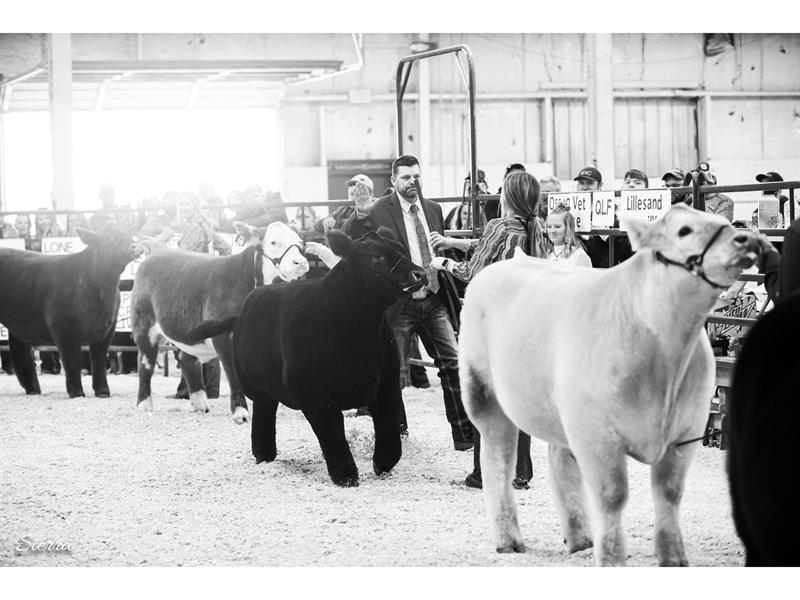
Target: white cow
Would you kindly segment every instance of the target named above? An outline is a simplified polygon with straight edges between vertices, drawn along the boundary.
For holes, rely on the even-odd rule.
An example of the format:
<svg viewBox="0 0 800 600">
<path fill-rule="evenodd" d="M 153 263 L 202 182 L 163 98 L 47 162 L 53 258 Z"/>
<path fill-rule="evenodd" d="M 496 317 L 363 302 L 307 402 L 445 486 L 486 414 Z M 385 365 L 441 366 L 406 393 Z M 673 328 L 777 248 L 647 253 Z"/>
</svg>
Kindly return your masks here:
<svg viewBox="0 0 800 600">
<path fill-rule="evenodd" d="M 714 361 L 703 323 L 719 292 L 731 285 L 770 243 L 757 233 L 735 229 L 722 218 L 678 204 L 655 223 L 623 219 L 636 255 L 612 269 L 592 270 L 521 256 L 489 266 L 476 276 L 466 291 L 459 346 L 460 375 L 465 408 L 482 436 L 481 462 L 485 502 L 498 552 L 524 552 L 512 487 L 518 428 L 549 443 L 551 480 L 566 543 L 570 553 L 593 546 L 597 565 L 621 565 L 627 558 L 620 517 L 628 495 L 626 463 L 627 455 L 650 465 L 655 509 L 655 547 L 660 565 L 688 565 L 678 521 L 678 510 L 687 470 L 698 443 L 676 447 L 676 443 L 702 435 L 714 386 Z M 591 520 L 587 521 L 582 495 L 588 494 Z"/>
</svg>

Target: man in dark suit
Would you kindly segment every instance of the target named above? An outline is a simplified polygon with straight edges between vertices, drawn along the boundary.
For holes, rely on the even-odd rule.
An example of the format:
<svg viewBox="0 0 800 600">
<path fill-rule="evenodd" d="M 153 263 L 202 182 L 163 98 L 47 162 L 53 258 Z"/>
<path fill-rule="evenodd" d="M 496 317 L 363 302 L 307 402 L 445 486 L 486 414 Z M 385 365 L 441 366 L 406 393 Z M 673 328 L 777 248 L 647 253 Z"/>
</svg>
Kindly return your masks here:
<svg viewBox="0 0 800 600">
<path fill-rule="evenodd" d="M 417 333 L 438 369 L 442 384 L 446 416 L 451 426 L 454 447 L 458 450 L 468 450 L 473 446 L 472 427 L 462 404 L 458 371 L 457 345 L 453 323 L 447 305 L 456 295 L 451 282 L 429 266 L 434 253 L 429 242 L 429 234 L 433 231 L 444 234 L 444 220 L 440 205 L 421 196 L 421 172 L 419 163 L 415 156 L 403 155 L 393 161 L 391 180 L 395 190 L 372 203 L 368 200 L 356 203 L 356 209 L 342 229 L 355 239 L 369 231 L 375 231 L 382 226 L 389 228 L 408 250 L 412 262 L 428 270 L 429 285 L 395 304 L 389 312 L 401 360 L 401 386 L 409 382 L 409 351 L 412 334 Z M 404 409 L 401 429 L 408 430 Z"/>
</svg>

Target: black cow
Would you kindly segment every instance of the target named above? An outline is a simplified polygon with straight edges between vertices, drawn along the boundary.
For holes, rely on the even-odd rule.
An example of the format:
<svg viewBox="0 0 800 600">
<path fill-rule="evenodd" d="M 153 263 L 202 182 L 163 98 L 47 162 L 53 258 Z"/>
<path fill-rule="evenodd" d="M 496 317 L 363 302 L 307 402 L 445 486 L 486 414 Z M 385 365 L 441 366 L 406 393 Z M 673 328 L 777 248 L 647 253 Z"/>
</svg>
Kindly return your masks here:
<svg viewBox="0 0 800 600">
<path fill-rule="evenodd" d="M 400 298 L 425 284 L 424 272 L 411 263 L 402 245 L 391 237 L 391 231 L 382 228 L 379 233 L 369 232 L 355 242 L 339 231 L 327 232 L 330 247 L 342 260 L 320 280 L 276 284 L 254 290 L 245 300 L 234 330 L 234 365 L 244 392 L 253 401 L 252 450 L 257 462 L 272 461 L 276 456 L 276 411 L 279 403 L 303 412 L 317 436 L 333 483 L 344 486 L 358 486 L 358 471 L 345 436 L 342 410 L 368 405 L 375 429 L 374 471 L 377 475 L 391 470 L 401 457 L 400 420 L 401 398 L 398 352 L 385 315 L 386 309 Z"/>
<path fill-rule="evenodd" d="M 800 566 L 800 517 L 797 510 L 794 488 L 796 468 L 800 462 L 800 446 L 797 442 L 797 429 L 800 422 L 800 346 L 800 292 L 781 301 L 770 311 L 760 318 L 748 335 L 736 364 L 726 422 L 728 445 L 727 465 L 734 523 L 746 550 L 746 566 Z"/>
<path fill-rule="evenodd" d="M 89 345 L 92 371 L 92 386 L 97 398 L 110 396 L 106 373 L 106 355 L 116 325 L 119 302 L 119 281 L 126 264 L 141 253 L 141 248 L 130 235 L 113 222 L 96 232 L 78 228 L 78 234 L 87 247 L 76 254 L 53 256 L 27 251 L 0 248 L 0 320 L 9 330 L 10 349 L 18 380 L 28 394 L 41 394 L 31 346 L 56 344 L 64 367 L 69 397 L 85 396 L 81 381 L 81 345 Z"/>
<path fill-rule="evenodd" d="M 158 351 L 159 340 L 161 335 L 181 349 L 181 366 L 195 410 L 209 412 L 200 364 L 219 356 L 229 381 L 231 410 L 235 422 L 242 423 L 248 419 L 247 405 L 232 367 L 230 333 L 207 337 L 196 333 L 194 328 L 202 322 L 238 313 L 245 296 L 257 285 L 271 284 L 274 278 L 294 279 L 308 272 L 308 262 L 300 250 L 302 242 L 296 232 L 283 223 L 276 222 L 259 229 L 236 222 L 238 232 L 253 244 L 237 255 L 217 257 L 195 252 L 165 249 L 156 251 L 143 262 L 135 276 L 132 298 L 132 328 L 134 340 L 140 351 L 139 385 L 137 407 L 144 410 L 152 410 L 151 381 Z"/>
</svg>

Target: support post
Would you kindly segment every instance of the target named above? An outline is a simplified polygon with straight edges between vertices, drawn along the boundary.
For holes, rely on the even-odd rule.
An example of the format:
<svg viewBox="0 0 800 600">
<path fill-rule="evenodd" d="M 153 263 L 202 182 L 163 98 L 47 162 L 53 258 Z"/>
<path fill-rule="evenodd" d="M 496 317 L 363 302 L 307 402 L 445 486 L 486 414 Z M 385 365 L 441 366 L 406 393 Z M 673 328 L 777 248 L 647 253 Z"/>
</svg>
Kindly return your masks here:
<svg viewBox="0 0 800 600">
<path fill-rule="evenodd" d="M 63 209 L 75 209 L 73 173 L 72 97 L 72 70 L 71 33 L 54 33 L 49 35 L 48 61 L 49 65 L 49 100 L 52 158 L 52 208 Z"/>
<path fill-rule="evenodd" d="M 609 182 L 615 177 L 614 136 L 614 106 L 612 64 L 612 34 L 608 33 L 587 34 L 589 54 L 587 95 L 589 114 L 589 122 L 590 160 Z"/>
</svg>

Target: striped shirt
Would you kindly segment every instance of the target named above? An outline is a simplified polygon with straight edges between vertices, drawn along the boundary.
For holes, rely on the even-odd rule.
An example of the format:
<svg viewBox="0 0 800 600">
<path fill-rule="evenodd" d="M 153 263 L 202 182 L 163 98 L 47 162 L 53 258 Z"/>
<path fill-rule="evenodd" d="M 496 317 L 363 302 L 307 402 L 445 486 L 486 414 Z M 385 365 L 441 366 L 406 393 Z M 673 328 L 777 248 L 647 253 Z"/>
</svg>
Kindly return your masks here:
<svg viewBox="0 0 800 600">
<path fill-rule="evenodd" d="M 528 236 L 525 223 L 518 218 L 509 216 L 495 219 L 489 221 L 481 238 L 474 243 L 474 252 L 468 261 L 458 262 L 453 265 L 452 274 L 463 281 L 470 281 L 475 274 L 488 265 L 512 257 L 516 247 L 525 248 Z"/>
</svg>

